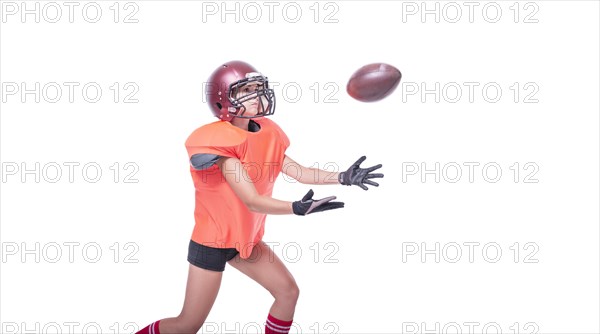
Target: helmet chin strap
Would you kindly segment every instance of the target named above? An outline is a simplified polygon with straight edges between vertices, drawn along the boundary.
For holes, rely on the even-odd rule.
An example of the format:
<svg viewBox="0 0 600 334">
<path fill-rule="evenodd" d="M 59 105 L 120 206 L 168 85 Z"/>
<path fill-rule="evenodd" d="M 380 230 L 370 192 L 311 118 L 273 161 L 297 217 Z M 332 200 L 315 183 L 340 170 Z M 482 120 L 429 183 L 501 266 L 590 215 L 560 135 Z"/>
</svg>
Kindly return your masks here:
<svg viewBox="0 0 600 334">
<path fill-rule="evenodd" d="M 233 107 L 229 107 L 227 115 L 232 119 L 237 117 L 238 118 L 249 119 L 261 117 L 264 117 L 266 113 L 265 112 L 264 103 L 263 105 L 262 100 L 260 103 L 262 111 L 257 112 L 257 114 L 253 116 L 245 116 L 243 115 L 246 110 L 245 107 L 241 107 L 238 112 L 234 114 L 237 110 Z"/>
</svg>

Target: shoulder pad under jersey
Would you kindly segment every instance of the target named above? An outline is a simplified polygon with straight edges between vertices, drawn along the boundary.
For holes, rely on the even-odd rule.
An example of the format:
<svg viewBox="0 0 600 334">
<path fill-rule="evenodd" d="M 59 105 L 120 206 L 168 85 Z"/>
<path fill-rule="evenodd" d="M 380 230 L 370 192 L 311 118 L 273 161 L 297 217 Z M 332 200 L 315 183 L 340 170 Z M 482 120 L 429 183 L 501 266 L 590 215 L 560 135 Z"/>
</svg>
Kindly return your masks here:
<svg viewBox="0 0 600 334">
<path fill-rule="evenodd" d="M 186 146 L 205 147 L 230 147 L 240 145 L 247 139 L 247 135 L 228 122 L 226 121 L 218 121 L 204 125 L 197 129 L 190 135 L 186 141 Z"/>
</svg>

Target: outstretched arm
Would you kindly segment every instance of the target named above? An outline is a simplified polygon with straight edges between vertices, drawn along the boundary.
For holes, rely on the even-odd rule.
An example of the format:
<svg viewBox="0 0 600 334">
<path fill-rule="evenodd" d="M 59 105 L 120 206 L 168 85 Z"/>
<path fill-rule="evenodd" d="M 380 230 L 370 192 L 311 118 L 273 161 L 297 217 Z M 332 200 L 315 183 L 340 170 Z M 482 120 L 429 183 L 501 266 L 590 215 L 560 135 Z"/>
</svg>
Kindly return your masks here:
<svg viewBox="0 0 600 334">
<path fill-rule="evenodd" d="M 327 171 L 316 168 L 311 168 L 303 166 L 298 163 L 288 156 L 286 154 L 284 161 L 282 172 L 291 177 L 304 184 L 315 184 L 319 185 L 330 184 L 339 184 L 338 178 L 340 174 L 337 172 Z"/>
<path fill-rule="evenodd" d="M 305 215 L 310 213 L 324 211 L 343 207 L 345 203 L 332 201 L 337 197 L 332 196 L 322 199 L 312 199 L 313 193 L 311 189 L 300 201 L 291 202 L 279 200 L 268 196 L 260 195 L 248 176 L 239 159 L 228 157 L 222 157 L 216 162 L 225 179 L 238 197 L 251 211 L 268 214 L 288 214 Z M 242 175 L 237 175 L 227 171 L 238 171 Z"/>
<path fill-rule="evenodd" d="M 307 184 L 330 184 L 355 185 L 360 187 L 365 190 L 368 190 L 367 185 L 378 187 L 380 185 L 372 179 L 383 178 L 384 174 L 380 173 L 372 173 L 383 166 L 380 164 L 366 168 L 361 168 L 360 164 L 366 159 L 365 155 L 360 158 L 345 171 L 339 172 L 334 172 L 313 168 L 304 167 L 286 155 L 284 161 L 282 172 L 302 183 Z"/>
</svg>

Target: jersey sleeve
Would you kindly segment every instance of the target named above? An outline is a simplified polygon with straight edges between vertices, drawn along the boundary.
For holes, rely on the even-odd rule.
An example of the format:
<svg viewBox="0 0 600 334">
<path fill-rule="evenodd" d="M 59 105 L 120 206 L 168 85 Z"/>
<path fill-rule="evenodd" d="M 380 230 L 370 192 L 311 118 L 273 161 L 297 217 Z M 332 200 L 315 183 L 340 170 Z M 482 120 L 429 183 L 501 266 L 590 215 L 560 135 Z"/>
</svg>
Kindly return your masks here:
<svg viewBox="0 0 600 334">
<path fill-rule="evenodd" d="M 208 154 L 213 155 L 239 158 L 240 154 L 238 153 L 241 145 L 247 140 L 246 136 L 232 128 L 224 122 L 220 121 L 208 124 L 197 129 L 188 137 L 185 144 L 190 162 L 194 155 L 203 154 Z"/>
</svg>

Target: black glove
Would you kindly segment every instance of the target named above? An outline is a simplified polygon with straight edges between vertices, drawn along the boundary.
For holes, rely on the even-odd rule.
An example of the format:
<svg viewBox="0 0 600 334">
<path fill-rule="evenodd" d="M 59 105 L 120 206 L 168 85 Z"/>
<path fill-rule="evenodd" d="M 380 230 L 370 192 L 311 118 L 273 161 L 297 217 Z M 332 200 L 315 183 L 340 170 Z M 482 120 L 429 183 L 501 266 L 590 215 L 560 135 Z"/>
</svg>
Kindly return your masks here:
<svg viewBox="0 0 600 334">
<path fill-rule="evenodd" d="M 297 215 L 306 215 L 311 213 L 324 211 L 333 209 L 344 208 L 344 202 L 331 202 L 337 197 L 333 196 L 318 200 L 312 199 L 314 193 L 312 189 L 302 198 L 302 200 L 293 202 L 293 213 Z"/>
<path fill-rule="evenodd" d="M 360 187 L 365 190 L 369 190 L 368 189 L 365 184 L 366 184 L 378 187 L 380 185 L 375 182 L 369 179 L 376 178 L 383 178 L 384 174 L 378 173 L 372 174 L 371 172 L 382 167 L 382 163 L 365 169 L 360 168 L 359 166 L 366 158 L 366 156 L 361 156 L 347 171 L 339 173 L 338 180 L 342 185 L 356 185 Z"/>
</svg>

